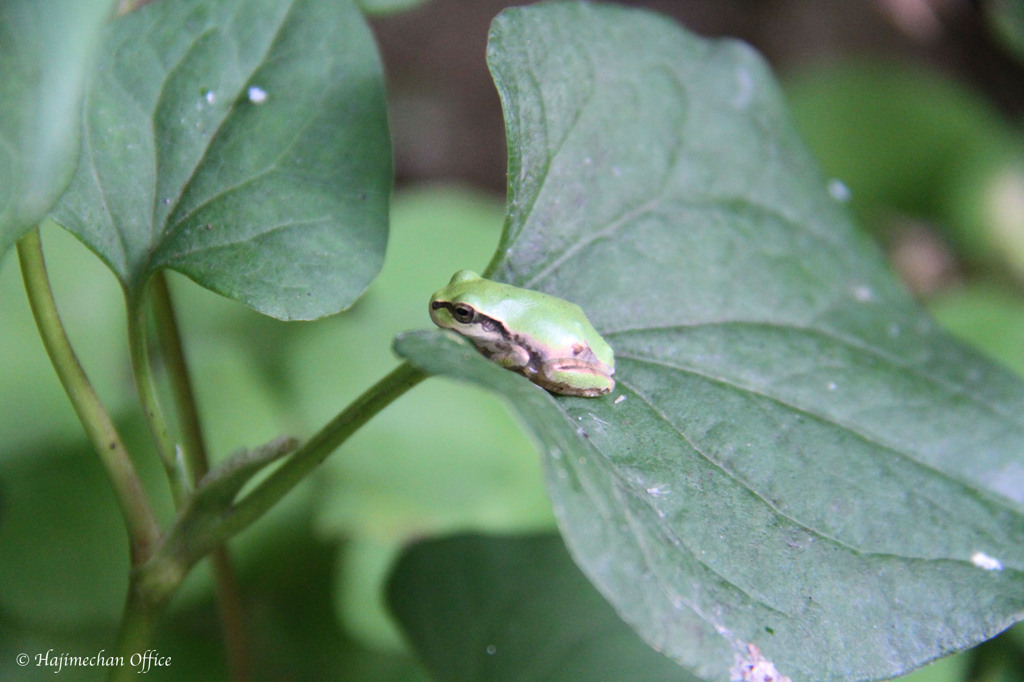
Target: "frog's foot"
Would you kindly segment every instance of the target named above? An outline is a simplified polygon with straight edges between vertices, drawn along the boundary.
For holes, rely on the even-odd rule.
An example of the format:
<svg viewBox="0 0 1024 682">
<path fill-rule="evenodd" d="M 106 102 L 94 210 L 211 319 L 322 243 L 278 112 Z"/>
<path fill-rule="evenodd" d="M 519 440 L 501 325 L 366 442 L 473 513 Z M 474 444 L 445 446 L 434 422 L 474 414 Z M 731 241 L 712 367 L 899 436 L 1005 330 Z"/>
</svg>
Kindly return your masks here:
<svg viewBox="0 0 1024 682">
<path fill-rule="evenodd" d="M 610 392 L 615 387 L 615 381 L 605 370 L 604 364 L 596 367 L 594 363 L 572 358 L 551 360 L 543 364 L 539 371 L 527 367 L 528 376 L 531 380 L 549 391 L 557 394 L 587 397 L 596 397 Z"/>
</svg>

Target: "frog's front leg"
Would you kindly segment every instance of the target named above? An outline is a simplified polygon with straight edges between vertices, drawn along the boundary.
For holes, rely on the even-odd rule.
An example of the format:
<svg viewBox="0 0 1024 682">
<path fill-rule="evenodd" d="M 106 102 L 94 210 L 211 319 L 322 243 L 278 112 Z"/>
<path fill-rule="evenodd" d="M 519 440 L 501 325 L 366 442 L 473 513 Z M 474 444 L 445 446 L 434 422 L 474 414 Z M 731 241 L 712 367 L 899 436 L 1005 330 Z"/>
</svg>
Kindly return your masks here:
<svg viewBox="0 0 1024 682">
<path fill-rule="evenodd" d="M 505 339 L 498 339 L 485 342 L 478 342 L 478 347 L 485 356 L 505 368 L 520 372 L 531 363 L 530 353 L 520 345 L 512 343 Z"/>
</svg>

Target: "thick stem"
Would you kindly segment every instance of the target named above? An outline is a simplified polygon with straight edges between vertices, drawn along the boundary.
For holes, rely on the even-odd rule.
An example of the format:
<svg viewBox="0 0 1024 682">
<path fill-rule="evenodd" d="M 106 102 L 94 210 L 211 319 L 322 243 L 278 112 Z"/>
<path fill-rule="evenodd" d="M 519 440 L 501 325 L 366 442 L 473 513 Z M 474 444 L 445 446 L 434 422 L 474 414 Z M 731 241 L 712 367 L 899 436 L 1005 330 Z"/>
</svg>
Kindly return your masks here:
<svg viewBox="0 0 1024 682">
<path fill-rule="evenodd" d="M 149 558 L 160 536 L 160 528 L 121 437 L 87 377 L 71 345 L 59 316 L 48 278 L 39 231 L 38 227 L 22 237 L 17 246 L 22 274 L 31 309 L 48 355 L 76 413 L 99 456 L 110 480 L 129 535 L 132 566 L 140 565 Z"/>
<path fill-rule="evenodd" d="M 193 479 L 190 483 L 192 487 L 209 471 L 209 460 L 197 404 L 171 294 L 163 271 L 154 276 L 152 292 L 155 318 L 162 359 L 166 368 L 184 442 L 188 468 L 192 473 Z M 222 631 L 229 660 L 232 680 L 240 682 L 250 679 L 242 605 L 232 561 L 226 545 L 219 545 L 210 556 L 216 583 Z"/>
<path fill-rule="evenodd" d="M 134 585 L 130 585 L 118 634 L 117 647 L 117 655 L 124 661 L 124 665 L 115 666 L 109 669 L 108 679 L 112 681 L 125 681 L 138 678 L 137 672 L 130 663 L 134 655 L 148 650 L 163 608 L 155 608 L 147 604 Z"/>
<path fill-rule="evenodd" d="M 125 665 L 111 667 L 108 679 L 117 681 L 138 680 L 139 671 L 130 664 L 133 654 L 140 654 L 150 649 L 155 631 L 168 602 L 187 574 L 188 567 L 162 556 L 158 551 L 153 560 L 133 570 L 129 581 L 128 592 L 117 639 L 117 654 L 125 661 Z"/>
</svg>

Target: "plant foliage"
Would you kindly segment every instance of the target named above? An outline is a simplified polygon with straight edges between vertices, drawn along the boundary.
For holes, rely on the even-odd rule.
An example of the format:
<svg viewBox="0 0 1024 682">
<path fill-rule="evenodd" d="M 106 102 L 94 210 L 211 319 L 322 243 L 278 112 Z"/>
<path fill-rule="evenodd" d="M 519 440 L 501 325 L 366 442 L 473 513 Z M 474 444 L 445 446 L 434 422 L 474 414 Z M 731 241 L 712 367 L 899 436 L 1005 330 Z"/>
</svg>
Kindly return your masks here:
<svg viewBox="0 0 1024 682">
<path fill-rule="evenodd" d="M 492 277 L 559 294 L 582 305 L 616 351 L 618 389 L 602 399 L 555 398 L 480 361 L 439 333 L 399 338 L 398 351 L 424 368 L 492 386 L 506 396 L 543 444 L 547 483 L 568 548 L 590 579 L 646 640 L 707 679 L 725 679 L 755 646 L 792 679 L 843 680 L 889 677 L 990 637 L 1012 624 L 1024 611 L 1024 467 L 1020 452 L 1024 389 L 1019 381 L 944 334 L 915 306 L 834 196 L 793 129 L 776 85 L 762 60 L 739 42 L 702 40 L 661 17 L 617 7 L 570 3 L 507 10 L 493 24 L 487 56 L 505 108 L 509 148 L 509 213 L 503 242 L 490 268 Z"/>
</svg>

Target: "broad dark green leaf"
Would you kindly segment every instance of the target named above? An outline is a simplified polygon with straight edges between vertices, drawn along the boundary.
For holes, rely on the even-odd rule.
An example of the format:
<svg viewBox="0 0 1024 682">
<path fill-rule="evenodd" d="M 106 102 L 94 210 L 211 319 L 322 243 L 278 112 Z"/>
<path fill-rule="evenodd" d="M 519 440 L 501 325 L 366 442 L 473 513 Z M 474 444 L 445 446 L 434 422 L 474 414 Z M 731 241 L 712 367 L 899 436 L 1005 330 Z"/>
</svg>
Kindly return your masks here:
<svg viewBox="0 0 1024 682">
<path fill-rule="evenodd" d="M 82 86 L 88 74 L 102 24 L 109 14 L 113 0 L 3 0 L 0 4 L 0 256 L 27 230 L 41 221 L 70 180 L 77 155 L 78 135 L 77 121 L 81 108 Z"/>
<path fill-rule="evenodd" d="M 794 131 L 776 85 L 761 59 L 739 42 L 703 40 L 652 14 L 608 6 L 567 3 L 508 10 L 493 24 L 488 57 L 505 108 L 509 149 L 509 214 L 502 244 L 490 269 L 496 278 L 563 296 L 581 305 L 616 351 L 618 387 L 603 399 L 551 398 L 516 375 L 470 361 L 470 351 L 440 335 L 409 335 L 398 340 L 397 351 L 428 371 L 462 377 L 503 392 L 542 444 L 549 490 L 568 548 L 589 578 L 642 637 L 703 677 L 720 680 L 754 662 L 752 644 L 784 675 L 796 680 L 853 680 L 889 677 L 990 637 L 1024 614 L 1024 385 L 939 330 L 896 282 L 870 241 L 856 230 Z"/>
<path fill-rule="evenodd" d="M 420 656 L 438 680 L 458 682 L 501 680 L 616 682 L 630 680 L 683 682 L 692 678 L 671 661 L 645 645 L 574 566 L 558 535 L 503 537 L 465 535 L 422 542 L 409 548 L 395 567 L 389 583 L 388 602 L 417 646 Z"/>
<path fill-rule="evenodd" d="M 386 216 L 391 170 L 381 68 L 373 41 L 358 9 L 348 0 L 179 0 L 153 3 L 113 23 L 106 32 L 97 72 L 87 91 L 79 169 L 54 216 L 107 261 L 133 298 L 154 271 L 165 266 L 181 271 L 202 285 L 280 319 L 311 319 L 344 309 L 359 296 L 380 268 L 386 240 Z"/>
</svg>

